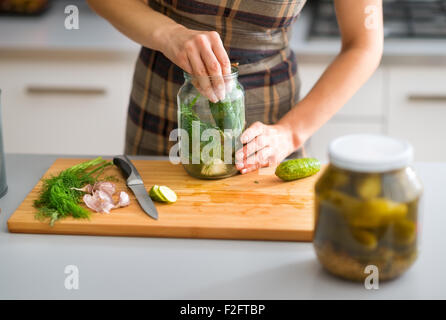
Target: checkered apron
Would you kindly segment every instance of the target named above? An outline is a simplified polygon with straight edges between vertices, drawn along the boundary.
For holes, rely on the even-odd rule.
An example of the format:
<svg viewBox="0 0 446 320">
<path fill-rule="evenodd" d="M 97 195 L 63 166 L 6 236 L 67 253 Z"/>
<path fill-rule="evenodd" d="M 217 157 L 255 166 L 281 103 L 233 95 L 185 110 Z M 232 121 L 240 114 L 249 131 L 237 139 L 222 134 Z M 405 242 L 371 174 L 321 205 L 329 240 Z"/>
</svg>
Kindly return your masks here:
<svg viewBox="0 0 446 320">
<path fill-rule="evenodd" d="M 239 81 L 245 89 L 245 113 L 248 126 L 257 120 L 270 125 L 275 123 L 298 102 L 300 85 L 296 57 L 289 47 L 290 26 L 297 18 L 307 0 L 203 0 L 199 1 L 189 0 L 148 0 L 148 6 L 192 30 L 216 30 L 220 35 L 231 61 L 239 63 Z M 160 52 L 142 47 L 136 63 L 128 112 L 125 153 L 135 155 L 168 155 L 170 147 L 175 143 L 168 140 L 170 132 L 177 127 L 177 109 L 176 96 L 184 81 L 183 71 L 169 60 Z"/>
</svg>

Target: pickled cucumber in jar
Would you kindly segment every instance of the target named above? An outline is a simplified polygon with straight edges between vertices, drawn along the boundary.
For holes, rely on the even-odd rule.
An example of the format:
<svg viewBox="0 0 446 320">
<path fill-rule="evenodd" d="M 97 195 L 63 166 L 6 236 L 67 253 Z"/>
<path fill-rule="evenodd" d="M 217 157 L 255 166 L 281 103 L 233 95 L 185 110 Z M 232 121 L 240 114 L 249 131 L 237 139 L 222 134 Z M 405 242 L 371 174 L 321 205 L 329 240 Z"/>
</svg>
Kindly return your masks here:
<svg viewBox="0 0 446 320">
<path fill-rule="evenodd" d="M 387 224 L 405 217 L 407 213 L 407 205 L 403 203 L 396 203 L 385 198 L 376 198 L 374 199 L 366 200 L 362 201 L 360 205 L 357 206 L 356 213 L 350 216 L 350 224 L 355 227 L 374 228 Z"/>
<path fill-rule="evenodd" d="M 394 240 L 396 244 L 401 245 L 410 245 L 415 241 L 417 228 L 415 222 L 411 221 L 407 219 L 401 219 L 401 220 L 396 223 L 395 222 L 394 231 Z"/>
<path fill-rule="evenodd" d="M 356 192 L 359 197 L 366 200 L 375 198 L 379 196 L 381 192 L 381 177 L 376 174 L 366 175 L 361 177 L 356 180 L 355 186 Z"/>
<path fill-rule="evenodd" d="M 397 277 L 409 268 L 417 257 L 417 247 L 419 203 L 422 192 L 421 185 L 409 165 L 411 157 L 411 148 L 403 142 L 382 136 L 354 135 L 339 138 L 330 144 L 329 152 L 330 164 L 316 184 L 315 230 L 313 243 L 319 260 L 326 270 L 335 275 L 351 280 L 362 281 L 368 275 L 364 272 L 366 265 L 374 265 L 378 267 L 380 280 L 385 280 Z M 391 153 L 392 148 L 396 148 L 394 158 Z M 365 156 L 361 158 L 357 153 L 362 151 Z"/>
</svg>

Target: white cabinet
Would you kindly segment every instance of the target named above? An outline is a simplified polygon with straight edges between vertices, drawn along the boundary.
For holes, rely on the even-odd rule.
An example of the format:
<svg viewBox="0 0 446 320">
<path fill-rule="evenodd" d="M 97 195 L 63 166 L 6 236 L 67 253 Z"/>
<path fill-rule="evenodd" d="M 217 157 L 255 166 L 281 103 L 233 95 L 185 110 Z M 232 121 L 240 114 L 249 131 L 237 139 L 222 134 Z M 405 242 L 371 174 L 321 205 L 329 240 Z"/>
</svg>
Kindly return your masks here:
<svg viewBox="0 0 446 320">
<path fill-rule="evenodd" d="M 3 120 L 3 131 L 5 151 L 11 153 L 83 154 L 88 155 L 104 154 L 109 155 L 123 153 L 126 115 L 134 65 L 137 53 L 138 52 L 121 54 L 117 56 L 104 54 L 58 54 L 54 53 L 43 55 L 0 56 L 0 83 Z"/>
<path fill-rule="evenodd" d="M 355 133 L 380 133 L 407 140 L 415 147 L 415 161 L 446 161 L 446 148 L 442 147 L 446 138 L 446 67 L 413 66 L 407 65 L 386 65 L 380 67 L 372 77 L 346 105 L 346 106 L 313 136 L 309 144 L 309 153 L 326 161 L 326 152 L 329 142 L 340 135 Z M 301 68 L 301 76 L 303 83 L 303 94 L 309 91 L 326 66 L 303 64 Z"/>
<path fill-rule="evenodd" d="M 308 155 L 315 157 L 324 162 L 328 161 L 327 151 L 328 151 L 329 142 L 338 137 L 349 134 L 362 133 L 383 134 L 385 129 L 383 124 L 374 122 L 366 123 L 360 123 L 337 121 L 331 120 L 327 123 L 312 136 L 308 143 Z"/>
<path fill-rule="evenodd" d="M 335 116 L 335 118 L 348 118 L 356 120 L 367 117 L 370 121 L 371 117 L 375 120 L 381 121 L 385 113 L 384 95 L 385 71 L 380 67 L 364 85 Z M 305 64 L 299 64 L 299 71 L 302 84 L 301 93 L 302 98 L 309 92 L 325 70 L 328 65 L 318 64 Z"/>
<path fill-rule="evenodd" d="M 340 136 L 349 134 L 360 133 L 384 134 L 386 132 L 385 121 L 386 109 L 385 92 L 384 88 L 386 72 L 380 67 L 368 81 L 336 115 L 313 135 L 308 143 L 308 154 L 317 158 L 323 161 L 327 161 L 327 151 L 330 141 Z M 301 64 L 299 70 L 302 84 L 301 95 L 302 99 L 308 93 L 322 74 L 327 66 L 320 64 Z"/>
<path fill-rule="evenodd" d="M 415 147 L 415 159 L 418 161 L 446 161 L 446 149 L 445 145 L 446 133 L 446 67 L 393 67 L 389 69 L 389 100 L 388 131 L 390 135 L 408 140 Z"/>
</svg>

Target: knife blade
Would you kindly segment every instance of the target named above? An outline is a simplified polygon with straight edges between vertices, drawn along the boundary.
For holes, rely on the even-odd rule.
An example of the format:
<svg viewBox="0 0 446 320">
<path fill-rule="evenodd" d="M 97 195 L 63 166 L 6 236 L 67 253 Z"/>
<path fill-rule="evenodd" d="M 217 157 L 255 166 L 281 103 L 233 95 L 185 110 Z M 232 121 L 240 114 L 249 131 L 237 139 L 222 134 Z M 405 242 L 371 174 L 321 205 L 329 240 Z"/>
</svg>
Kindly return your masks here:
<svg viewBox="0 0 446 320">
<path fill-rule="evenodd" d="M 121 170 L 123 174 L 126 179 L 126 185 L 131 189 L 143 211 L 147 214 L 152 218 L 156 220 L 158 219 L 158 213 L 156 208 L 146 189 L 145 189 L 143 181 L 139 173 L 130 160 L 126 155 L 121 156 L 117 156 L 113 158 L 113 163 Z"/>
</svg>

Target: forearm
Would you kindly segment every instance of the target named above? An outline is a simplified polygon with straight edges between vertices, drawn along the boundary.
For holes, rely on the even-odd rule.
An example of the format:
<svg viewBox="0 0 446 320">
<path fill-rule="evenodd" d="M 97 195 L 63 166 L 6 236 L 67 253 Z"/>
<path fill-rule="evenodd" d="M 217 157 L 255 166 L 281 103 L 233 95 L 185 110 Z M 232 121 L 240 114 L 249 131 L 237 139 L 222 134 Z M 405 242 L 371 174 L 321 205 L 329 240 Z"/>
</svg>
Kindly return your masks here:
<svg viewBox="0 0 446 320">
<path fill-rule="evenodd" d="M 278 124 L 289 128 L 292 133 L 293 145 L 298 148 L 337 112 L 344 106 L 347 102 L 374 72 L 379 64 L 381 57 L 381 48 L 378 47 L 374 48 L 369 48 L 353 47 L 343 50 L 331 64 L 324 73 L 306 97 L 302 100 L 281 119 L 279 120 Z"/>
<path fill-rule="evenodd" d="M 141 45 L 155 50 L 162 51 L 162 43 L 166 38 L 166 32 L 173 29 L 182 27 L 170 18 L 152 9 L 141 0 L 115 0 L 111 1 L 97 0 L 87 0 L 88 3 L 95 12 L 107 20 L 117 29 L 125 35 Z"/>
<path fill-rule="evenodd" d="M 166 57 L 180 68 L 189 73 L 199 76 L 197 89 L 212 102 L 223 100 L 226 95 L 224 81 L 221 75 L 231 73 L 230 61 L 219 34 L 215 31 L 192 30 L 181 25 L 163 14 L 152 9 L 142 0 L 87 0 L 89 4 L 96 12 L 107 20 L 116 28 L 128 37 L 145 47 L 160 51 Z M 212 76 L 214 80 L 210 82 L 207 76 Z"/>
</svg>

